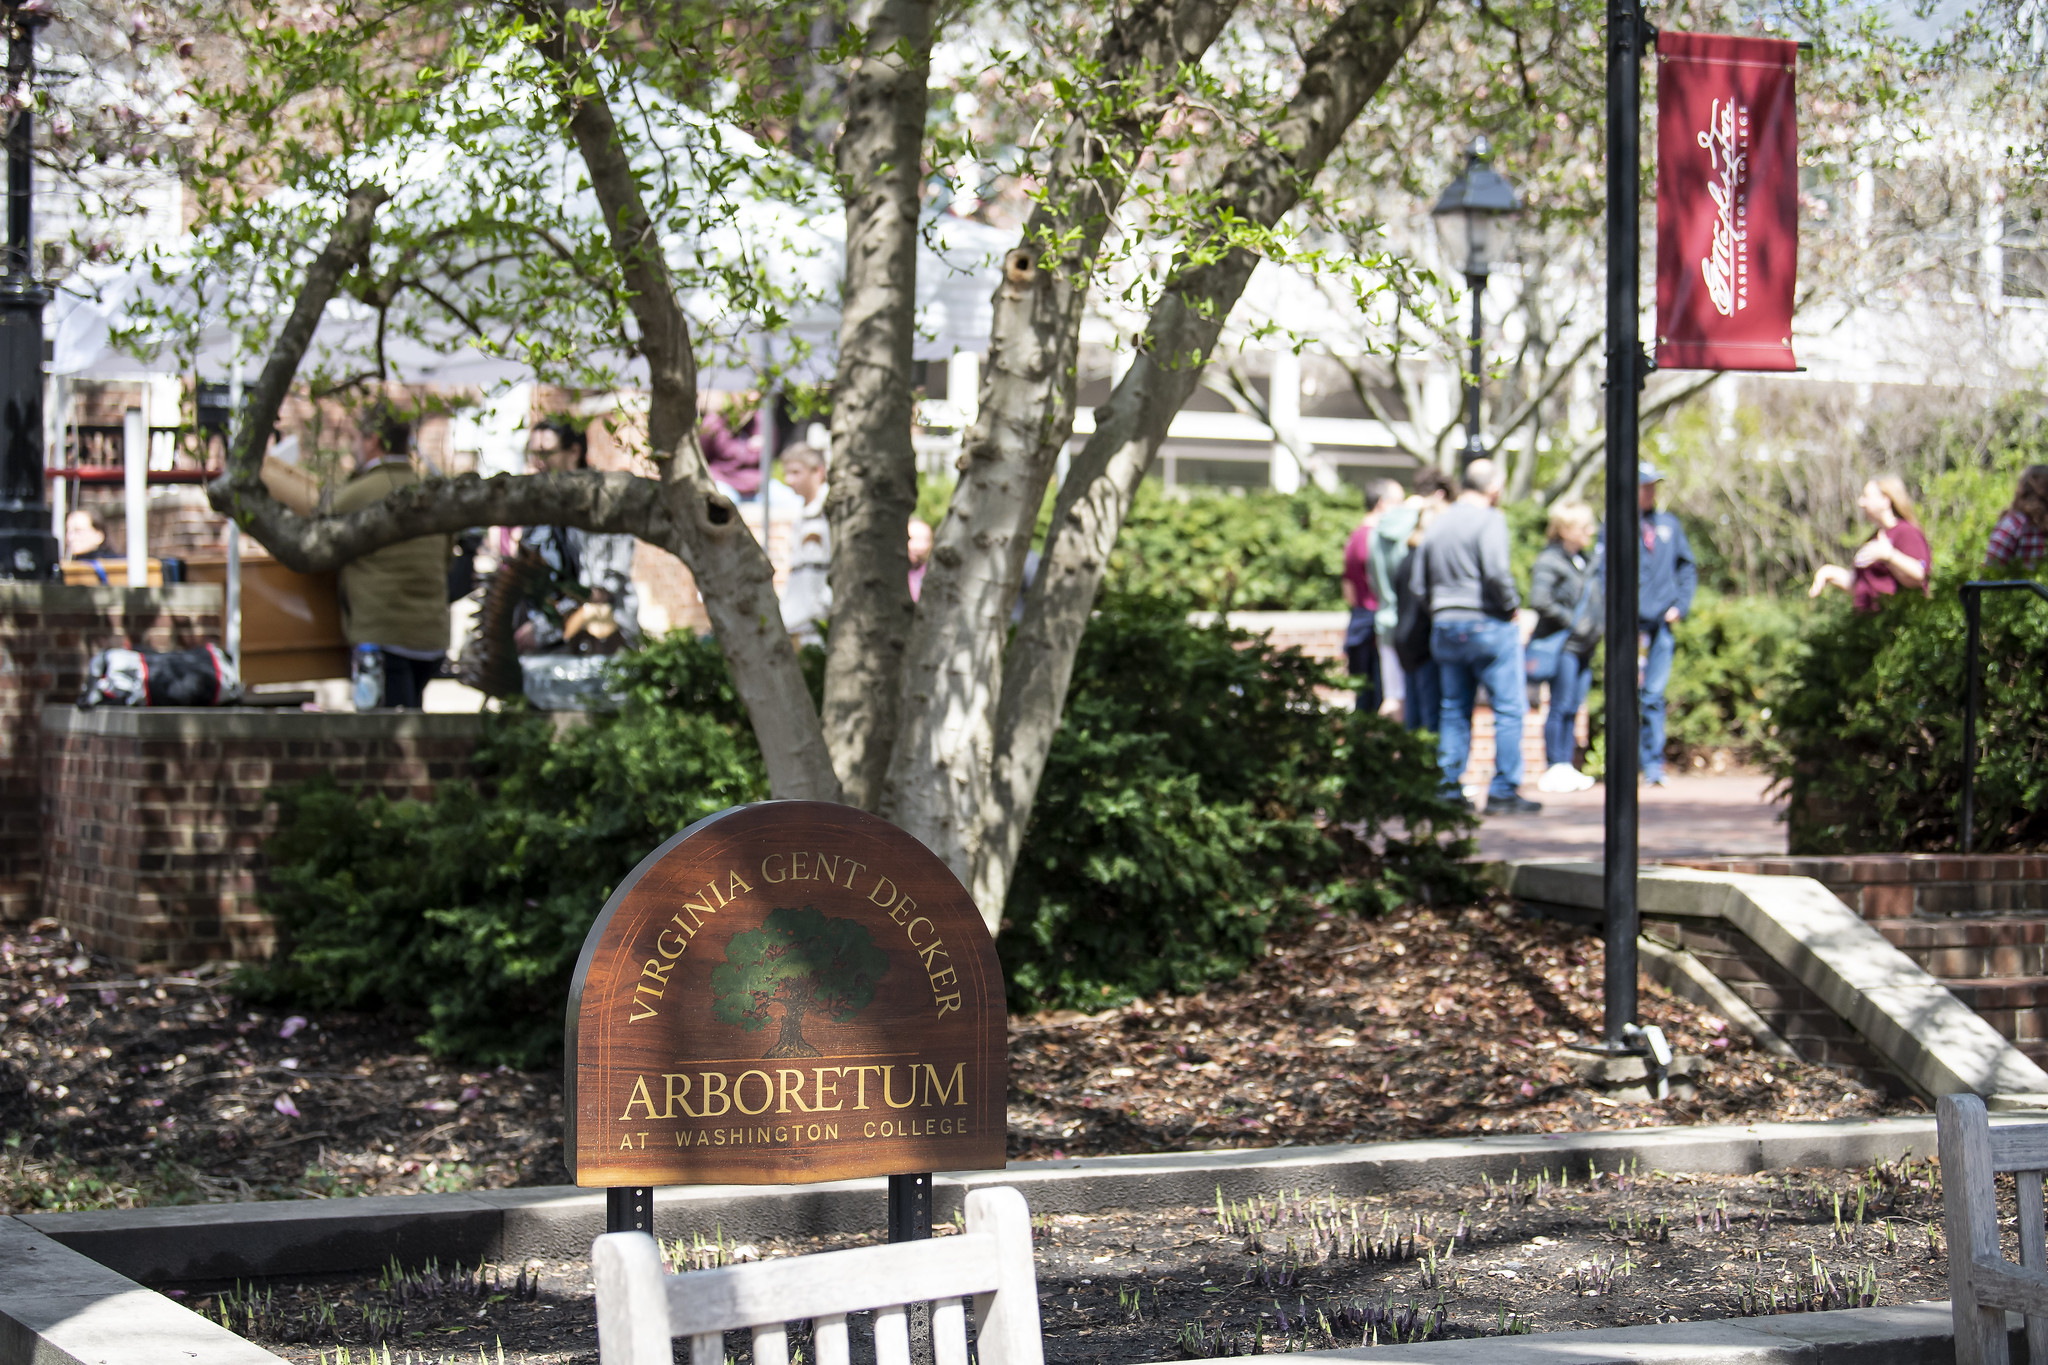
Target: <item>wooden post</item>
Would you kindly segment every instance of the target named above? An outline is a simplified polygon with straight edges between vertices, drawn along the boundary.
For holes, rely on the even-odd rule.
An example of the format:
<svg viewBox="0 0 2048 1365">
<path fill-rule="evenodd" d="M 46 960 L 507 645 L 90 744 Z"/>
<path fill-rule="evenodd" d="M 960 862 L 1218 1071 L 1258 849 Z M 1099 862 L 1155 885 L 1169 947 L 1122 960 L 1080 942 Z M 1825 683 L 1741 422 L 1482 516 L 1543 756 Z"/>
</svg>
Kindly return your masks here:
<svg viewBox="0 0 2048 1365">
<path fill-rule="evenodd" d="M 1950 1269 L 1949 1284 L 1955 1328 L 1955 1358 L 1957 1365 L 2010 1365 L 2005 1309 L 1983 1306 L 1977 1298 L 1973 1273 L 1977 1260 L 1998 1260 L 2000 1252 L 1992 1152 L 1987 1112 L 1981 1097 L 1960 1093 L 1938 1099 L 1938 1151 L 1942 1176 Z"/>
</svg>

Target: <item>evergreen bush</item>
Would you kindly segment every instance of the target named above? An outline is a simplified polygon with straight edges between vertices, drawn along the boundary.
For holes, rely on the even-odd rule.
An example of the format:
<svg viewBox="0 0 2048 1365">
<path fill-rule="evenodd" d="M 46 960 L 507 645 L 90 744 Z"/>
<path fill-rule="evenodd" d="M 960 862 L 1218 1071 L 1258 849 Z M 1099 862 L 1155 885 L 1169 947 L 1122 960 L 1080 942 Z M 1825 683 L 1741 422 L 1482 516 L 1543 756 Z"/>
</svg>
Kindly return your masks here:
<svg viewBox="0 0 2048 1365">
<path fill-rule="evenodd" d="M 1439 796 L 1434 746 L 1375 716 L 1324 711 L 1315 695 L 1324 670 L 1313 661 L 1221 625 L 1191 629 L 1180 606 L 1158 599 L 1128 598 L 1107 601 L 1083 640 L 1063 726 L 1052 750 L 1009 896 L 999 946 L 1016 1006 L 1098 1008 L 1159 990 L 1191 991 L 1238 970 L 1261 951 L 1265 934 L 1279 916 L 1318 900 L 1374 911 L 1414 897 L 1472 895 L 1460 859 L 1470 854 L 1470 818 Z"/>
<path fill-rule="evenodd" d="M 1378 718 L 1324 711 L 1315 693 L 1323 672 L 1311 661 L 1226 629 L 1189 627 L 1184 604 L 1109 598 L 1084 640 L 1066 721 L 1055 741 L 998 943 L 1017 1007 L 1108 1003 L 1167 986 L 1186 990 L 1233 972 L 1261 951 L 1266 929 L 1290 910 L 1318 903 L 1368 913 L 1411 899 L 1467 896 L 1470 817 L 1437 797 L 1433 751 Z M 282 792 L 263 903 L 280 928 L 280 956 L 240 976 L 244 993 L 310 1005 L 416 1012 L 425 1019 L 421 1042 L 437 1055 L 532 1066 L 558 1054 L 568 979 L 587 929 L 613 888 L 652 848 L 697 818 L 767 794 L 758 750 L 715 644 L 678 633 L 621 662 L 622 708 L 573 723 L 516 708 L 489 719 L 470 780 L 444 783 L 427 803 L 351 793 L 323 778 Z"/>
<path fill-rule="evenodd" d="M 1809 626 L 1804 657 L 1776 691 L 1773 705 L 1783 747 L 1774 770 L 1792 789 L 1790 843 L 1794 854 L 1949 851 L 1958 847 L 1966 625 L 1956 575 L 1936 574 L 1933 597 L 1901 593 L 1875 613 L 1857 614 L 1836 603 Z M 1975 845 L 1978 852 L 2048 850 L 2048 605 L 2029 592 L 1987 594 L 1983 606 Z"/>
<path fill-rule="evenodd" d="M 1329 493 L 1312 486 L 1290 495 L 1259 490 L 1242 494 L 1206 489 L 1168 491 L 1153 479 L 1143 482 L 1110 560 L 1107 590 L 1120 594 L 1157 596 L 1185 602 L 1195 610 L 1342 610 L 1341 579 L 1344 544 L 1364 516 L 1363 496 L 1349 486 Z"/>
</svg>

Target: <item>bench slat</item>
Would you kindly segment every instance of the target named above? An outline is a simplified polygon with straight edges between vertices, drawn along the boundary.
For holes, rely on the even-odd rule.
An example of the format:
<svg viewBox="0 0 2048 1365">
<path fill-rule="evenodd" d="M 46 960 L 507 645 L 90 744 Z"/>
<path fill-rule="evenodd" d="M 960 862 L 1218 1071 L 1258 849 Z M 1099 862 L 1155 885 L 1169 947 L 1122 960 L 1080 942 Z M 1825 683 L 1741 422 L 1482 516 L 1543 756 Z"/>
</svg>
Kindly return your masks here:
<svg viewBox="0 0 2048 1365">
<path fill-rule="evenodd" d="M 2029 1270 L 2007 1261 L 1978 1258 L 1973 1264 L 1971 1276 L 1978 1301 L 1992 1307 L 2030 1314 L 2048 1315 L 2048 1274 Z"/>
<path fill-rule="evenodd" d="M 911 1365 L 907 1310 L 903 1304 L 878 1309 L 875 1314 L 874 1333 L 877 1365 Z"/>
<path fill-rule="evenodd" d="M 814 1343 L 818 1365 L 850 1365 L 850 1350 L 847 1318 L 843 1313 L 818 1317 L 814 1323 Z"/>
<path fill-rule="evenodd" d="M 935 1365 L 968 1365 L 965 1311 L 963 1301 L 958 1298 L 948 1298 L 931 1304 L 931 1327 L 935 1361 Z"/>
<path fill-rule="evenodd" d="M 2036 1171 L 2048 1170 L 2048 1123 L 1990 1128 L 1993 1170 L 1997 1172 Z"/>
<path fill-rule="evenodd" d="M 969 1234 L 924 1242 L 862 1248 L 690 1273 L 665 1279 L 672 1334 L 690 1336 L 843 1314 L 873 1307 L 878 1293 L 896 1296 L 899 1303 L 949 1299 L 992 1291 L 1000 1286 L 998 1247 L 994 1236 Z M 877 1314 L 878 1349 L 882 1322 Z"/>
</svg>

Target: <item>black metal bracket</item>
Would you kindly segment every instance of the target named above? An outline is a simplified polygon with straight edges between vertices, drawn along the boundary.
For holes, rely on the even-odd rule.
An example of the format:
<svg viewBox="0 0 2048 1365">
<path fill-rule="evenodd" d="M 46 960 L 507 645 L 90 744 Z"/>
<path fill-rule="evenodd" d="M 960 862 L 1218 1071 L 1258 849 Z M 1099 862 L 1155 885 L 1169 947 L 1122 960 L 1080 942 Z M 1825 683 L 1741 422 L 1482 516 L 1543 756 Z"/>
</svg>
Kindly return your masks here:
<svg viewBox="0 0 2048 1365">
<path fill-rule="evenodd" d="M 608 1233 L 640 1231 L 652 1234 L 653 1229 L 652 1218 L 653 1187 L 609 1187 L 606 1191 L 606 1229 Z"/>
<path fill-rule="evenodd" d="M 888 1242 L 895 1243 L 930 1239 L 932 1235 L 932 1173 L 891 1175 L 888 1179 Z M 931 1305 L 927 1302 L 907 1304 L 912 1365 L 933 1365 L 935 1357 L 930 1322 Z"/>
</svg>

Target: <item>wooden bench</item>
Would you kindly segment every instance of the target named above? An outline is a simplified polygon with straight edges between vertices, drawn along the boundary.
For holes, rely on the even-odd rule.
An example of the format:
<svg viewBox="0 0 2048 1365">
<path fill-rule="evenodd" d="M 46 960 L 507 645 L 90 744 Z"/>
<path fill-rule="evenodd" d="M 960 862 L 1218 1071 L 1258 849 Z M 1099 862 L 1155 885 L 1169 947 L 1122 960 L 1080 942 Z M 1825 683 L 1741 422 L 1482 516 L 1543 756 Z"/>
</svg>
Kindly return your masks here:
<svg viewBox="0 0 2048 1365">
<path fill-rule="evenodd" d="M 789 1365 L 788 1322 L 812 1321 L 814 1365 L 850 1365 L 847 1314 L 874 1309 L 875 1365 L 911 1365 L 907 1305 L 930 1302 L 934 1365 L 968 1365 L 964 1296 L 974 1296 L 979 1365 L 1043 1365 L 1029 1209 L 1015 1188 L 977 1189 L 967 1196 L 965 1234 L 671 1275 L 664 1272 L 657 1242 L 646 1233 L 609 1233 L 594 1240 L 592 1253 L 602 1365 L 672 1365 L 672 1338 L 689 1337 L 692 1365 L 724 1365 L 724 1332 L 751 1328 L 754 1365 Z"/>
<path fill-rule="evenodd" d="M 2048 1365 L 2048 1223 L 2044 1223 L 2042 1171 L 2048 1170 L 2048 1123 L 1991 1128 L 1984 1102 L 1973 1094 L 1941 1097 L 1937 1108 L 1938 1143 L 1950 1264 L 1950 1285 L 1957 1365 L 2009 1365 L 2007 1310 L 2024 1313 L 2029 1365 Z M 2006 1259 L 2002 1252 L 1994 1175 L 2013 1172 L 2017 1189 L 2019 1263 Z"/>
</svg>

